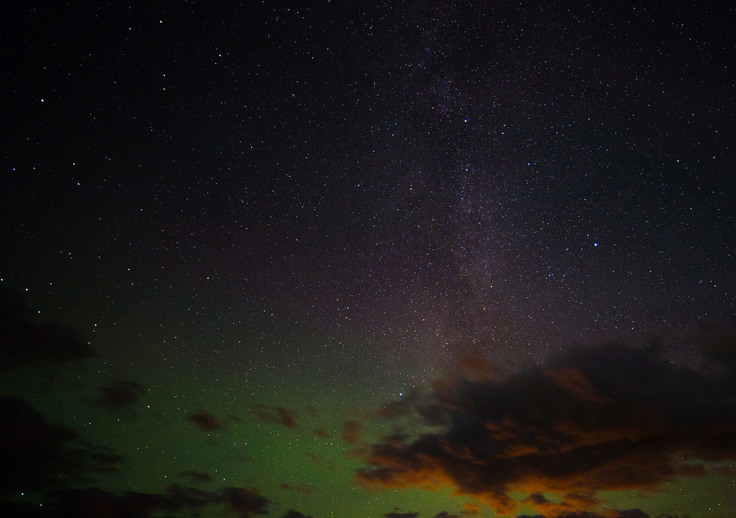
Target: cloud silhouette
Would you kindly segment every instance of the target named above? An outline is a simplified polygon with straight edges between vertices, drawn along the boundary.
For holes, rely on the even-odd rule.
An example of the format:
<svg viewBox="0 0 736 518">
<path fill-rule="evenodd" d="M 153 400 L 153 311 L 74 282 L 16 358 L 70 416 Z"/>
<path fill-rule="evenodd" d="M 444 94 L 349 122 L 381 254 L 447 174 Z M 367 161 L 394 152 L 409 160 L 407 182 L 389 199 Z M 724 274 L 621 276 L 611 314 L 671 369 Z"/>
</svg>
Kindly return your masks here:
<svg viewBox="0 0 736 518">
<path fill-rule="evenodd" d="M 83 342 L 76 330 L 54 323 L 36 323 L 31 318 L 31 313 L 26 305 L 19 299 L 3 291 L 0 295 L 0 371 L 19 367 L 36 366 L 53 366 L 86 359 L 94 356 L 93 348 Z"/>
<path fill-rule="evenodd" d="M 519 504 L 509 494 L 516 491 L 532 495 L 525 501 L 549 516 L 586 516 L 574 513 L 597 511 L 601 503 L 596 496 L 600 490 L 648 490 L 679 477 L 706 475 L 704 461 L 736 460 L 736 388 L 732 357 L 736 340 L 721 337 L 716 347 L 704 348 L 712 366 L 699 370 L 677 366 L 662 357 L 657 347 L 639 349 L 613 344 L 593 348 L 578 346 L 552 359 L 546 367 L 534 367 L 507 378 L 457 376 L 437 383 L 429 393 L 394 403 L 390 411 L 380 413 L 396 429 L 405 429 L 369 446 L 364 455 L 365 466 L 356 471 L 357 480 L 367 488 L 452 487 L 458 494 L 474 496 L 501 514 L 510 514 Z M 541 494 L 556 494 L 555 502 L 549 502 Z M 622 516 L 642 516 L 635 509 Z"/>
<path fill-rule="evenodd" d="M 85 481 L 91 474 L 114 471 L 122 458 L 109 449 L 79 440 L 77 433 L 59 424 L 48 422 L 45 417 L 24 400 L 20 398 L 0 396 L 0 418 L 3 422 L 0 431 L 0 495 L 15 491 L 36 491 L 65 488 L 70 484 Z"/>
<path fill-rule="evenodd" d="M 221 493 L 221 500 L 234 512 L 244 518 L 252 516 L 267 514 L 267 506 L 272 502 L 262 496 L 256 491 L 245 488 L 226 488 Z"/>
<path fill-rule="evenodd" d="M 15 502 L 17 501 L 0 500 L 0 516 L 16 518 L 52 518 L 52 511 L 37 504 Z"/>
<path fill-rule="evenodd" d="M 297 427 L 295 413 L 282 407 L 278 406 L 256 405 L 254 409 L 254 412 L 256 416 L 265 421 L 279 424 L 286 427 L 293 428 Z"/>
<path fill-rule="evenodd" d="M 612 511 L 605 514 L 605 515 L 587 511 L 573 512 L 551 515 L 536 515 L 532 516 L 526 515 L 520 515 L 516 518 L 650 518 L 650 515 L 638 509 L 630 509 L 628 510 Z M 662 514 L 656 518 L 666 518 Z"/>
<path fill-rule="evenodd" d="M 187 419 L 203 431 L 208 432 L 219 431 L 225 429 L 225 424 L 220 420 L 206 410 L 200 409 L 195 413 L 187 417 Z"/>
<path fill-rule="evenodd" d="M 340 436 L 347 444 L 354 445 L 359 443 L 362 437 L 362 426 L 359 422 L 354 420 L 351 420 L 346 422 L 341 426 L 340 431 Z"/>
<path fill-rule="evenodd" d="M 243 518 L 267 514 L 267 506 L 271 502 L 252 489 L 230 487 L 214 493 L 194 488 L 174 485 L 169 487 L 162 493 L 129 492 L 119 495 L 95 487 L 65 491 L 59 497 L 54 516 L 63 517 L 72 517 L 83 516 L 87 518 L 123 518 L 133 516 L 140 518 L 150 518 L 164 513 L 168 516 L 183 515 L 187 516 L 196 515 L 206 506 L 223 505 L 232 513 Z"/>
<path fill-rule="evenodd" d="M 312 516 L 308 516 L 301 513 L 297 511 L 290 509 L 287 513 L 282 516 L 282 518 L 312 518 Z"/>
<path fill-rule="evenodd" d="M 77 433 L 59 424 L 50 422 L 22 398 L 0 396 L 0 416 L 3 424 L 0 432 L 0 515 L 30 518 L 57 518 L 83 516 L 89 518 L 122 518 L 132 516 L 143 518 L 158 516 L 198 515 L 200 509 L 206 506 L 224 506 L 229 513 L 244 518 L 266 514 L 270 501 L 251 488 L 227 487 L 214 492 L 174 484 L 161 493 L 127 492 L 123 494 L 116 494 L 97 487 L 79 487 L 92 481 L 94 475 L 116 470 L 122 458 L 110 450 L 82 440 Z M 45 506 L 16 502 L 19 493 L 35 493 L 43 499 Z M 188 471 L 179 474 L 197 483 L 211 482 L 212 478 L 203 473 Z"/>
<path fill-rule="evenodd" d="M 131 381 L 121 380 L 100 388 L 102 394 L 98 401 L 99 404 L 111 411 L 114 412 L 129 408 L 138 403 L 143 386 L 137 383 Z"/>
<path fill-rule="evenodd" d="M 443 511 L 435 515 L 433 518 L 460 518 L 464 516 L 473 516 L 479 514 L 479 508 L 466 503 L 464 509 L 456 513 L 451 513 L 447 511 Z"/>
</svg>

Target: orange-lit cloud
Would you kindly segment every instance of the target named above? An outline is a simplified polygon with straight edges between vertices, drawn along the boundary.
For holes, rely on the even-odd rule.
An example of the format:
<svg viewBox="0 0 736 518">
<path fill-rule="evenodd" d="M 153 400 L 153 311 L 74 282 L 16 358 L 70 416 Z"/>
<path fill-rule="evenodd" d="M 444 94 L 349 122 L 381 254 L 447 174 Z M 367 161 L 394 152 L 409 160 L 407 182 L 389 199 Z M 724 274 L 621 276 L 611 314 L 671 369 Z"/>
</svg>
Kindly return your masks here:
<svg viewBox="0 0 736 518">
<path fill-rule="evenodd" d="M 519 508 L 519 502 L 509 495 L 516 492 L 531 495 L 523 502 L 549 517 L 585 511 L 620 516 L 624 511 L 607 510 L 596 494 L 600 491 L 650 490 L 679 477 L 705 476 L 704 462 L 736 459 L 736 379 L 732 352 L 736 350 L 736 340 L 720 337 L 717 345 L 703 348 L 713 363 L 708 371 L 679 367 L 664 359 L 656 348 L 637 349 L 615 344 L 594 348 L 579 347 L 553 359 L 548 366 L 530 369 L 504 379 L 473 376 L 435 384 L 433 390 L 424 396 L 395 402 L 379 416 L 390 421 L 394 429 L 407 427 L 406 433 L 396 433 L 364 449 L 364 467 L 356 471 L 357 481 L 368 488 L 452 488 L 458 495 L 468 495 L 494 509 L 499 514 L 508 515 Z M 417 436 L 416 430 L 434 430 Z M 406 416 L 417 416 L 417 421 L 408 420 Z"/>
</svg>

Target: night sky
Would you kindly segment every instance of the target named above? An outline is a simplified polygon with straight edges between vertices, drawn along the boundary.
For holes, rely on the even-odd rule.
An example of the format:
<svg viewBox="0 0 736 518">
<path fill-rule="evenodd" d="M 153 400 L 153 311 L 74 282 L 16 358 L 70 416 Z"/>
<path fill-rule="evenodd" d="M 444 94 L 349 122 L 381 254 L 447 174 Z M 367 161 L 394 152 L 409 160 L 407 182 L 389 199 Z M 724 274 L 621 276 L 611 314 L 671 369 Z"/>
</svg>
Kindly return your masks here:
<svg viewBox="0 0 736 518">
<path fill-rule="evenodd" d="M 731 518 L 736 514 L 736 9 L 727 2 L 517 2 L 507 1 L 255 2 L 183 1 L 104 2 L 11 0 L 0 16 L 1 87 L 0 168 L 0 515 L 12 517 L 111 517 L 440 518 L 509 516 L 515 518 Z"/>
</svg>

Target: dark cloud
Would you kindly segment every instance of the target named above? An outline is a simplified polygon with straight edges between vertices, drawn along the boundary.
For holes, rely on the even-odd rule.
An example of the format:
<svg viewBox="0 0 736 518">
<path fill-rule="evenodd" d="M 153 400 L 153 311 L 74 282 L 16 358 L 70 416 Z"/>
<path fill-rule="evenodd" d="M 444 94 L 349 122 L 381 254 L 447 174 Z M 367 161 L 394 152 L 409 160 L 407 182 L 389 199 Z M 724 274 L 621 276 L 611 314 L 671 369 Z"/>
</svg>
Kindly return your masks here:
<svg viewBox="0 0 736 518">
<path fill-rule="evenodd" d="M 53 323 L 37 323 L 31 320 L 29 310 L 21 300 L 10 296 L 5 293 L 0 293 L 0 371 L 24 366 L 53 366 L 94 357 L 94 352 L 88 344 L 84 343 L 76 330 Z"/>
<path fill-rule="evenodd" d="M 479 514 L 479 508 L 471 504 L 465 504 L 465 509 L 462 510 L 456 513 L 451 513 L 447 511 L 443 511 L 435 515 L 433 518 L 460 518 L 464 516 L 473 516 Z"/>
<path fill-rule="evenodd" d="M 197 488 L 182 486 L 176 484 L 167 488 L 163 496 L 168 505 L 170 510 L 189 509 L 196 509 L 212 503 L 218 503 L 219 499 L 217 493 L 205 491 Z"/>
<path fill-rule="evenodd" d="M 254 412 L 256 416 L 265 421 L 276 423 L 291 428 L 297 427 L 295 413 L 282 407 L 278 406 L 275 407 L 263 405 L 256 405 Z"/>
<path fill-rule="evenodd" d="M 593 512 L 584 511 L 574 512 L 569 512 L 560 514 L 548 515 L 536 515 L 532 516 L 526 515 L 518 515 L 517 518 L 649 518 L 650 515 L 638 509 L 629 509 L 609 512 L 604 515 Z"/>
<path fill-rule="evenodd" d="M 191 471 L 183 471 L 179 472 L 179 476 L 188 480 L 193 483 L 204 484 L 212 482 L 213 478 L 208 474 L 203 472 Z"/>
<path fill-rule="evenodd" d="M 210 432 L 223 430 L 225 426 L 223 422 L 218 419 L 206 410 L 201 409 L 186 418 L 193 423 L 203 431 Z"/>
<path fill-rule="evenodd" d="M 510 514 L 518 504 L 510 495 L 514 491 L 533 495 L 526 501 L 548 516 L 586 516 L 565 513 L 595 512 L 601 503 L 596 492 L 610 490 L 648 490 L 679 477 L 705 475 L 704 461 L 736 460 L 736 390 L 730 361 L 734 340 L 722 338 L 706 352 L 719 360 L 718 368 L 705 371 L 680 367 L 663 358 L 656 347 L 638 349 L 615 344 L 592 348 L 580 346 L 554 358 L 546 367 L 536 367 L 502 379 L 496 376 L 458 376 L 438 383 L 430 393 L 394 403 L 391 411 L 382 413 L 394 430 L 404 428 L 404 433 L 395 433 L 368 448 L 364 459 L 367 465 L 357 471 L 357 480 L 368 488 L 452 487 L 460 494 L 476 497 L 501 514 Z M 638 517 L 641 511 L 619 511 L 620 516 Z M 547 500 L 541 493 L 556 495 L 555 503 Z"/>
<path fill-rule="evenodd" d="M 530 516 L 528 515 L 517 515 L 517 518 L 650 518 L 649 514 L 639 509 L 630 509 L 626 510 L 609 510 L 603 514 L 591 511 L 578 511 L 556 512 L 547 513 Z M 661 514 L 658 518 L 662 518 Z"/>
<path fill-rule="evenodd" d="M 159 511 L 175 512 L 178 508 L 174 500 L 170 501 L 163 495 L 132 492 L 119 496 L 99 488 L 94 487 L 68 491 L 62 494 L 57 505 L 57 517 L 69 517 L 84 516 L 88 518 L 121 518 L 129 516 L 134 516 L 138 518 L 148 518 Z"/>
<path fill-rule="evenodd" d="M 533 493 L 523 501 L 525 502 L 529 502 L 533 503 L 537 505 L 542 505 L 549 502 L 549 501 L 543 494 L 539 493 Z"/>
<path fill-rule="evenodd" d="M 50 422 L 23 399 L 0 396 L 0 459 L 0 515 L 4 516 L 61 518 L 83 516 L 90 518 L 120 518 L 134 516 L 141 518 L 182 513 L 188 516 L 205 506 L 225 506 L 231 513 L 244 518 L 266 514 L 270 501 L 253 489 L 228 487 L 218 491 L 205 491 L 197 488 L 173 485 L 160 494 L 133 492 L 118 495 L 96 487 L 75 488 L 91 481 L 95 474 L 116 471 L 122 458 L 109 449 L 82 440 L 77 433 L 59 424 Z M 43 507 L 15 502 L 13 497 L 19 492 L 34 493 L 42 496 L 49 503 Z M 198 483 L 213 481 L 207 474 L 186 470 L 179 475 Z"/>
<path fill-rule="evenodd" d="M 312 518 L 312 516 L 308 516 L 301 513 L 297 511 L 293 510 L 290 509 L 282 518 Z"/>
<path fill-rule="evenodd" d="M 330 436 L 328 432 L 322 429 L 314 429 L 313 432 L 319 437 L 325 438 L 329 440 Z"/>
<path fill-rule="evenodd" d="M 594 492 L 588 491 L 572 491 L 574 492 L 569 492 L 564 495 L 564 501 L 571 506 L 578 508 L 591 509 L 604 503 L 600 499 L 596 497 Z"/>
<path fill-rule="evenodd" d="M 104 387 L 100 388 L 101 394 L 98 403 L 109 410 L 115 412 L 129 408 L 138 403 L 143 386 L 137 383 L 130 381 L 121 380 Z"/>
<path fill-rule="evenodd" d="M 560 502 L 550 500 L 543 493 L 533 493 L 521 501 L 524 503 L 531 504 L 539 510 L 543 512 L 545 516 L 558 516 L 565 513 L 570 513 L 580 509 L 593 509 L 597 507 L 602 506 L 603 502 L 599 499 L 595 497 L 594 493 L 582 491 L 567 492 Z"/>
<path fill-rule="evenodd" d="M 736 334 L 728 334 L 709 329 L 702 331 L 695 341 L 703 351 L 707 359 L 717 366 L 731 374 L 731 382 L 736 384 L 736 380 L 733 374 L 736 373 Z"/>
<path fill-rule="evenodd" d="M 97 487 L 90 487 L 79 489 L 67 489 L 53 492 L 53 497 L 48 504 L 43 506 L 18 503 L 11 500 L 0 499 L 0 515 L 21 518 L 75 518 L 79 517 L 92 518 L 152 518 L 160 516 L 200 516 L 205 507 L 225 508 L 224 515 L 229 516 L 233 515 L 245 518 L 267 514 L 267 507 L 271 502 L 252 489 L 242 488 L 225 488 L 219 491 L 204 491 L 196 488 L 174 485 L 169 487 L 162 493 L 127 492 L 123 494 L 116 494 Z M 287 515 L 294 518 L 302 515 Z"/>
<path fill-rule="evenodd" d="M 77 433 L 59 424 L 48 422 L 42 414 L 34 409 L 24 399 L 0 396 L 0 459 L 0 496 L 5 493 L 16 491 L 37 491 L 56 488 L 63 488 L 72 483 L 86 480 L 91 475 L 95 473 L 114 471 L 122 459 L 112 451 L 80 440 Z"/>
<path fill-rule="evenodd" d="M 351 420 L 346 422 L 341 426 L 340 433 L 341 438 L 347 443 L 352 445 L 356 444 L 360 442 L 362 437 L 362 426 L 359 422 L 354 420 Z"/>
<path fill-rule="evenodd" d="M 52 510 L 43 507 L 36 504 L 13 502 L 0 499 L 0 516 L 4 517 L 19 518 L 50 518 Z"/>
<path fill-rule="evenodd" d="M 262 496 L 257 492 L 253 490 L 244 488 L 226 488 L 221 492 L 222 499 L 232 511 L 244 518 L 252 516 L 267 514 L 267 507 L 270 501 Z"/>
<path fill-rule="evenodd" d="M 394 511 L 383 515 L 384 517 L 389 518 L 416 518 L 419 516 L 419 512 L 404 512 Z"/>
<path fill-rule="evenodd" d="M 267 514 L 267 507 L 270 502 L 254 490 L 242 488 L 226 488 L 217 492 L 209 492 L 194 488 L 175 485 L 169 487 L 161 494 L 130 492 L 119 495 L 95 487 L 68 491 L 60 495 L 54 516 L 61 518 L 83 516 L 87 518 L 122 518 L 135 516 L 137 518 L 151 518 L 164 513 L 169 516 L 198 514 L 204 506 L 213 506 L 224 505 L 229 511 L 243 518 Z"/>
</svg>

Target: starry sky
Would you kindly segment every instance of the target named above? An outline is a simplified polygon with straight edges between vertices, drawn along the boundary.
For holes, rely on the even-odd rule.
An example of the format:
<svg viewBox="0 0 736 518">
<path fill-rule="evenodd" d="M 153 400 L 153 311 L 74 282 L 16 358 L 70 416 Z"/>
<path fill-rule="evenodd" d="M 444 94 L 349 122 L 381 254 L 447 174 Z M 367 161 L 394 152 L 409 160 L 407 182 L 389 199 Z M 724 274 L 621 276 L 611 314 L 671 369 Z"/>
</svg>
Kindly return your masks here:
<svg viewBox="0 0 736 518">
<path fill-rule="evenodd" d="M 0 159 L 0 422 L 0 513 L 20 517 L 307 517 L 724 518 L 736 515 L 736 348 L 736 8 L 725 2 L 440 1 L 62 2 L 32 1 L 6 4 L 0 25 L 2 116 Z"/>
</svg>

